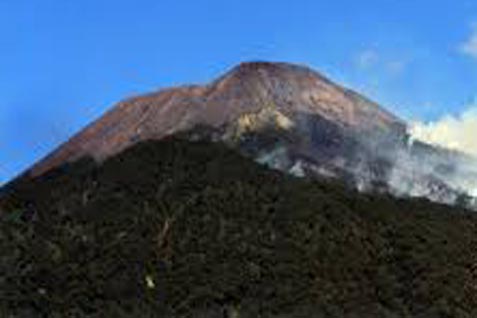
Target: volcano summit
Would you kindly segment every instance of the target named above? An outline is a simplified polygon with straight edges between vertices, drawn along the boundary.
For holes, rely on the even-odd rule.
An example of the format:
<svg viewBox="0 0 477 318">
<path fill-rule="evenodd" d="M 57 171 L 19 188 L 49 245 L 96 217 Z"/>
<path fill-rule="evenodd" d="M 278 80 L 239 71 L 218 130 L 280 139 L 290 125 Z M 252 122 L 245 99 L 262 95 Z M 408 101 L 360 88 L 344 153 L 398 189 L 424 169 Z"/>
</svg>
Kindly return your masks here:
<svg viewBox="0 0 477 318">
<path fill-rule="evenodd" d="M 152 139 L 161 139 L 179 133 L 193 139 L 201 138 L 224 142 L 256 160 L 269 166 L 299 176 L 337 178 L 361 190 L 385 191 L 404 196 L 424 196 L 438 202 L 453 203 L 460 197 L 475 190 L 473 180 L 477 180 L 477 172 L 468 168 L 473 160 L 465 155 L 413 141 L 408 134 L 406 123 L 380 106 L 357 93 L 336 84 L 317 72 L 306 67 L 285 63 L 251 62 L 241 64 L 205 86 L 185 86 L 167 89 L 123 101 L 32 167 L 26 174 L 37 176 L 51 169 L 86 156 L 101 161 L 141 141 Z"/>
</svg>

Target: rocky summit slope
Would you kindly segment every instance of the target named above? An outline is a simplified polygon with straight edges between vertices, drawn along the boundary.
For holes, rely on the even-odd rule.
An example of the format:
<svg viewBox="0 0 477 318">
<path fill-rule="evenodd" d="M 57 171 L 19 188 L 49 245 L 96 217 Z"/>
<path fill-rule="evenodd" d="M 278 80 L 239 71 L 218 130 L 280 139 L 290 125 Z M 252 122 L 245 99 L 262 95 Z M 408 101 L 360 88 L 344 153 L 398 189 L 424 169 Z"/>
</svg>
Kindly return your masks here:
<svg viewBox="0 0 477 318">
<path fill-rule="evenodd" d="M 264 164 L 300 176 L 331 177 L 340 179 L 363 190 L 389 191 L 399 195 L 426 196 L 439 202 L 454 203 L 465 190 L 461 185 L 477 180 L 477 173 L 470 174 L 457 163 L 459 156 L 418 143 L 410 144 L 405 122 L 359 94 L 335 84 L 320 74 L 306 67 L 283 63 L 253 62 L 241 64 L 211 83 L 203 86 L 188 86 L 173 88 L 127 100 L 118 104 L 98 120 L 90 125 L 32 168 L 29 173 L 36 176 L 67 162 L 71 162 L 87 155 L 101 161 L 143 140 L 159 139 L 181 132 L 189 134 L 191 138 L 204 138 L 223 141 Z"/>
</svg>

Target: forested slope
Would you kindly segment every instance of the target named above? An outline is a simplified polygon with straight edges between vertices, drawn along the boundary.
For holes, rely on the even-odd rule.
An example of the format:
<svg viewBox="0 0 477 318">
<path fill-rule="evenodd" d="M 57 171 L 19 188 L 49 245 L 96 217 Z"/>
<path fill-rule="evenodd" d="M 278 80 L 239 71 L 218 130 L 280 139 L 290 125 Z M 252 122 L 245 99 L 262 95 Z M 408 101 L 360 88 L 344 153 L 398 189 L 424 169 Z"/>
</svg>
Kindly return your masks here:
<svg viewBox="0 0 477 318">
<path fill-rule="evenodd" d="M 219 144 L 170 138 L 159 142 L 142 142 L 98 166 L 88 158 L 60 168 L 34 180 L 20 180 L 5 190 L 0 200 L 0 316 L 13 317 L 381 317 L 477 317 L 477 311 L 477 216 L 473 213 L 421 200 L 402 200 L 383 195 L 359 194 L 337 183 L 294 178 L 262 167 Z"/>
</svg>

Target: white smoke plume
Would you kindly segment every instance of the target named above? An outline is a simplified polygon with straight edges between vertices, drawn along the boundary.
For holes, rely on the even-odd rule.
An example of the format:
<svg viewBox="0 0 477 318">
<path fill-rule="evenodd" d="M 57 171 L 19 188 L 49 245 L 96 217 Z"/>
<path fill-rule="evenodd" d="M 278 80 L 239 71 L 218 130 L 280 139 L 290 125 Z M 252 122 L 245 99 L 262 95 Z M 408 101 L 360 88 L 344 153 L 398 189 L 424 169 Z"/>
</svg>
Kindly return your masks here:
<svg viewBox="0 0 477 318">
<path fill-rule="evenodd" d="M 424 123 L 422 122 L 416 122 L 411 126 L 410 133 L 412 138 L 431 144 L 477 156 L 477 106 L 470 107 L 461 114 L 456 116 L 448 115 L 435 122 Z"/>
<path fill-rule="evenodd" d="M 457 151 L 468 154 L 468 158 L 457 160 L 448 159 L 455 167 L 455 173 L 450 175 L 442 176 L 442 180 L 454 188 L 459 189 L 472 196 L 477 198 L 477 104 L 476 102 L 459 115 L 447 115 L 437 121 L 425 123 L 421 122 L 416 122 L 411 125 L 409 132 L 413 140 L 418 140 L 422 142 Z"/>
</svg>

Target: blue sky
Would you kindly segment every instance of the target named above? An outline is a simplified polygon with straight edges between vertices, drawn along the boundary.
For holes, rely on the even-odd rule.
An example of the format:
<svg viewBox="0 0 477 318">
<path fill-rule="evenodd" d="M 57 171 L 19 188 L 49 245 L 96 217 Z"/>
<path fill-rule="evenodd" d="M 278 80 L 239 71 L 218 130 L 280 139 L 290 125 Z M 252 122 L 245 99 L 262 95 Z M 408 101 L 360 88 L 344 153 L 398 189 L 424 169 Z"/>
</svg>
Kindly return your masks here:
<svg viewBox="0 0 477 318">
<path fill-rule="evenodd" d="M 1 0 L 0 5 L 0 179 L 1 184 L 30 165 L 124 97 L 182 83 L 199 83 L 208 81 L 241 61 L 250 60 L 286 61 L 307 64 L 339 82 L 362 92 L 404 118 L 423 121 L 434 120 L 446 114 L 459 114 L 477 97 L 477 2 L 437 0 L 322 1 L 248 0 L 233 1 L 103 0 Z"/>
</svg>

